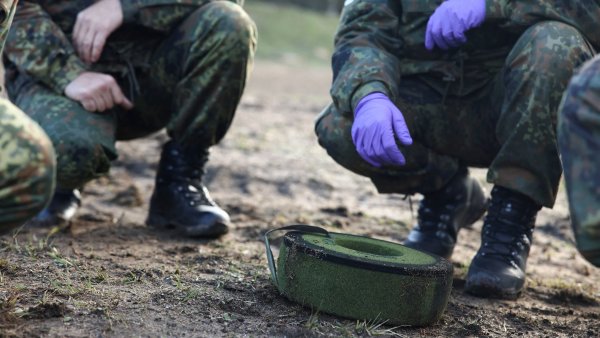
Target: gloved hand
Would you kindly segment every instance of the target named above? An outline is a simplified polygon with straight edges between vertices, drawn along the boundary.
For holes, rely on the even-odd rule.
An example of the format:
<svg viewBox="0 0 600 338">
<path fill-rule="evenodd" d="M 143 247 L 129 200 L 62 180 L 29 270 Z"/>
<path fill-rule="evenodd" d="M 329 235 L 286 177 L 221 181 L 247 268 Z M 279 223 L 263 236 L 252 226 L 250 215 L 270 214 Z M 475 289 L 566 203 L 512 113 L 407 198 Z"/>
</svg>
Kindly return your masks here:
<svg viewBox="0 0 600 338">
<path fill-rule="evenodd" d="M 380 167 L 384 165 L 395 165 L 400 166 L 405 164 L 405 159 L 398 147 L 395 140 L 396 136 L 402 145 L 412 145 L 412 139 L 402 113 L 400 111 L 385 94 L 377 92 L 369 94 L 361 99 L 355 110 L 355 118 L 352 127 L 352 138 L 359 155 L 367 162 L 376 167 Z"/>
<path fill-rule="evenodd" d="M 426 28 L 425 47 L 429 50 L 433 50 L 436 46 L 444 50 L 456 47 L 466 42 L 465 32 L 482 24 L 485 19 L 486 11 L 485 0 L 447 0 L 440 5 L 430 17 Z"/>
</svg>

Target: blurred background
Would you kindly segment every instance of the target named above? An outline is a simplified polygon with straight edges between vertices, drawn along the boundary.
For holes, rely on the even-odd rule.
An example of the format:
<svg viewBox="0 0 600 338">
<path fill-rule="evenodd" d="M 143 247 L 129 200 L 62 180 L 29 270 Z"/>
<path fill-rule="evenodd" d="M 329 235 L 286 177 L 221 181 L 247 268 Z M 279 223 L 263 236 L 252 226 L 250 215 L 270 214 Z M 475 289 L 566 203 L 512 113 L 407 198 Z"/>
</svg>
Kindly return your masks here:
<svg viewBox="0 0 600 338">
<path fill-rule="evenodd" d="M 317 65 L 328 65 L 333 48 L 333 38 L 339 18 L 339 14 L 343 6 L 344 0 L 246 0 L 244 7 L 255 21 L 259 32 L 259 42 L 256 59 L 287 62 L 304 62 Z"/>
</svg>

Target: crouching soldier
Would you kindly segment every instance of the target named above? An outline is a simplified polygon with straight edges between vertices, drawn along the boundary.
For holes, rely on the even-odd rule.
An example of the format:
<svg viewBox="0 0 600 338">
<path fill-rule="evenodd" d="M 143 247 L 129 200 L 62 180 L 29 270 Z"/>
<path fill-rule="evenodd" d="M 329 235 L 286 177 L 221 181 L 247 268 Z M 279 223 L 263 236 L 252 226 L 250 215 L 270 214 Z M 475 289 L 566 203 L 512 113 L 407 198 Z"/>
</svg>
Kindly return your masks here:
<svg viewBox="0 0 600 338">
<path fill-rule="evenodd" d="M 325 109 L 316 123 L 316 133 L 320 143 L 339 164 L 358 174 L 370 177 L 380 193 L 422 194 L 417 223 L 409 235 L 405 245 L 446 257 L 451 257 L 459 229 L 473 223 L 487 211 L 486 197 L 478 182 L 469 176 L 468 166 L 488 168 L 487 180 L 494 185 L 481 236 L 481 245 L 470 265 L 466 283 L 466 292 L 483 297 L 516 298 L 524 288 L 526 263 L 530 249 L 536 216 L 541 207 L 553 207 L 561 174 L 561 165 L 556 146 L 556 113 L 561 97 L 574 70 L 593 55 L 593 45 L 600 46 L 600 8 L 597 2 L 564 0 L 509 1 L 481 0 L 416 1 L 349 0 L 346 4 L 336 38 L 333 59 L 332 105 Z"/>
<path fill-rule="evenodd" d="M 600 114 L 600 55 L 583 66 L 571 81 L 563 99 L 558 118 L 558 139 L 565 177 L 572 222 L 578 249 L 587 260 L 596 266 L 600 267 Z"/>
<path fill-rule="evenodd" d="M 6 99 L 0 98 L 0 234 L 4 234 L 22 224 L 42 210 L 50 200 L 54 188 L 55 158 L 51 143 L 40 127 Z M 0 51 L 4 44 L 16 7 L 17 1 L 3 0 L 0 3 Z"/>
<path fill-rule="evenodd" d="M 57 155 L 57 190 L 49 207 L 38 216 L 39 221 L 53 223 L 70 219 L 80 203 L 79 190 L 89 181 L 107 173 L 111 163 L 117 156 L 115 141 L 143 137 L 166 127 L 170 139 L 163 147 L 147 221 L 148 225 L 176 227 L 188 236 L 218 236 L 228 231 L 229 215 L 211 199 L 202 179 L 210 148 L 221 140 L 231 124 L 251 67 L 256 41 L 255 25 L 240 6 L 241 0 L 224 1 L 206 0 L 134 0 L 60 1 L 20 1 L 5 52 L 8 63 L 9 97 L 45 130 L 55 147 Z"/>
</svg>

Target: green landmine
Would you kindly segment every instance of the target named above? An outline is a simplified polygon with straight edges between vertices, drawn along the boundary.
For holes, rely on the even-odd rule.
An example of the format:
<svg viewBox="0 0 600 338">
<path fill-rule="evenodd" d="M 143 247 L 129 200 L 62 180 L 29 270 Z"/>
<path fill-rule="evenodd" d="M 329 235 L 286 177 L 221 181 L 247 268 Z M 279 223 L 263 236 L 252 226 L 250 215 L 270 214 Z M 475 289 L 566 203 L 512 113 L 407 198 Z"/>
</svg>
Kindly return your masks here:
<svg viewBox="0 0 600 338">
<path fill-rule="evenodd" d="M 378 321 L 393 325 L 423 326 L 435 323 L 441 316 L 447 304 L 452 286 L 452 265 L 445 259 L 393 243 L 365 237 L 330 232 L 330 237 L 320 234 L 291 231 L 286 234 L 281 245 L 278 261 L 277 281 L 280 292 L 291 300 L 318 311 L 354 319 Z"/>
</svg>

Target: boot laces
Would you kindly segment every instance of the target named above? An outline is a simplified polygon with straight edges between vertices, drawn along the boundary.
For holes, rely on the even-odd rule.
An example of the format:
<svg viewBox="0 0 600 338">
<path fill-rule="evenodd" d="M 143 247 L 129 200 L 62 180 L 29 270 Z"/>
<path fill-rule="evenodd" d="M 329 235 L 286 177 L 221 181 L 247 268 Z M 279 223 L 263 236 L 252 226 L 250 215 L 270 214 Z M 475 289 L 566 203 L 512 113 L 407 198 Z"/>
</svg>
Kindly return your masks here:
<svg viewBox="0 0 600 338">
<path fill-rule="evenodd" d="M 479 255 L 492 258 L 506 262 L 516 268 L 522 268 L 529 251 L 532 241 L 533 228 L 538 208 L 533 205 L 528 205 L 517 200 L 511 199 L 509 196 L 507 199 L 493 198 L 482 231 L 482 243 L 479 251 Z"/>
<path fill-rule="evenodd" d="M 206 188 L 201 184 L 191 182 L 188 184 L 179 184 L 177 187 L 177 191 L 181 193 L 188 202 L 189 206 L 204 205 L 214 205 L 214 202 L 210 196 Z"/>
<path fill-rule="evenodd" d="M 454 227 L 452 223 L 452 213 L 455 207 L 455 204 L 442 204 L 435 201 L 429 201 L 425 197 L 421 202 L 418 211 L 418 220 L 417 227 L 423 232 L 435 232 L 439 231 L 450 232 L 454 232 Z"/>
<path fill-rule="evenodd" d="M 504 261 L 515 267 L 519 267 L 523 259 L 522 255 L 528 255 L 531 244 L 531 229 L 522 226 L 518 226 L 512 229 L 509 228 L 497 230 L 494 229 L 500 225 L 497 223 L 493 226 L 487 223 L 484 227 L 483 241 L 479 253 L 482 256 L 489 257 Z"/>
<path fill-rule="evenodd" d="M 164 167 L 167 172 L 167 176 L 170 177 L 170 181 L 176 183 L 176 190 L 186 199 L 188 204 L 193 207 L 199 205 L 215 205 L 206 188 L 202 182 L 202 178 L 205 173 L 204 166 L 207 161 L 207 153 L 202 155 L 192 164 L 184 158 L 183 154 L 179 149 L 173 148 L 168 150 L 169 164 Z M 159 181 L 164 182 L 164 178 Z"/>
<path fill-rule="evenodd" d="M 458 230 L 454 224 L 454 217 L 460 205 L 464 204 L 466 191 L 457 192 L 455 187 L 449 187 L 438 194 L 431 196 L 425 196 L 421 201 L 418 211 L 418 223 L 417 227 L 423 232 L 436 232 L 440 231 L 451 234 L 455 238 Z"/>
</svg>

